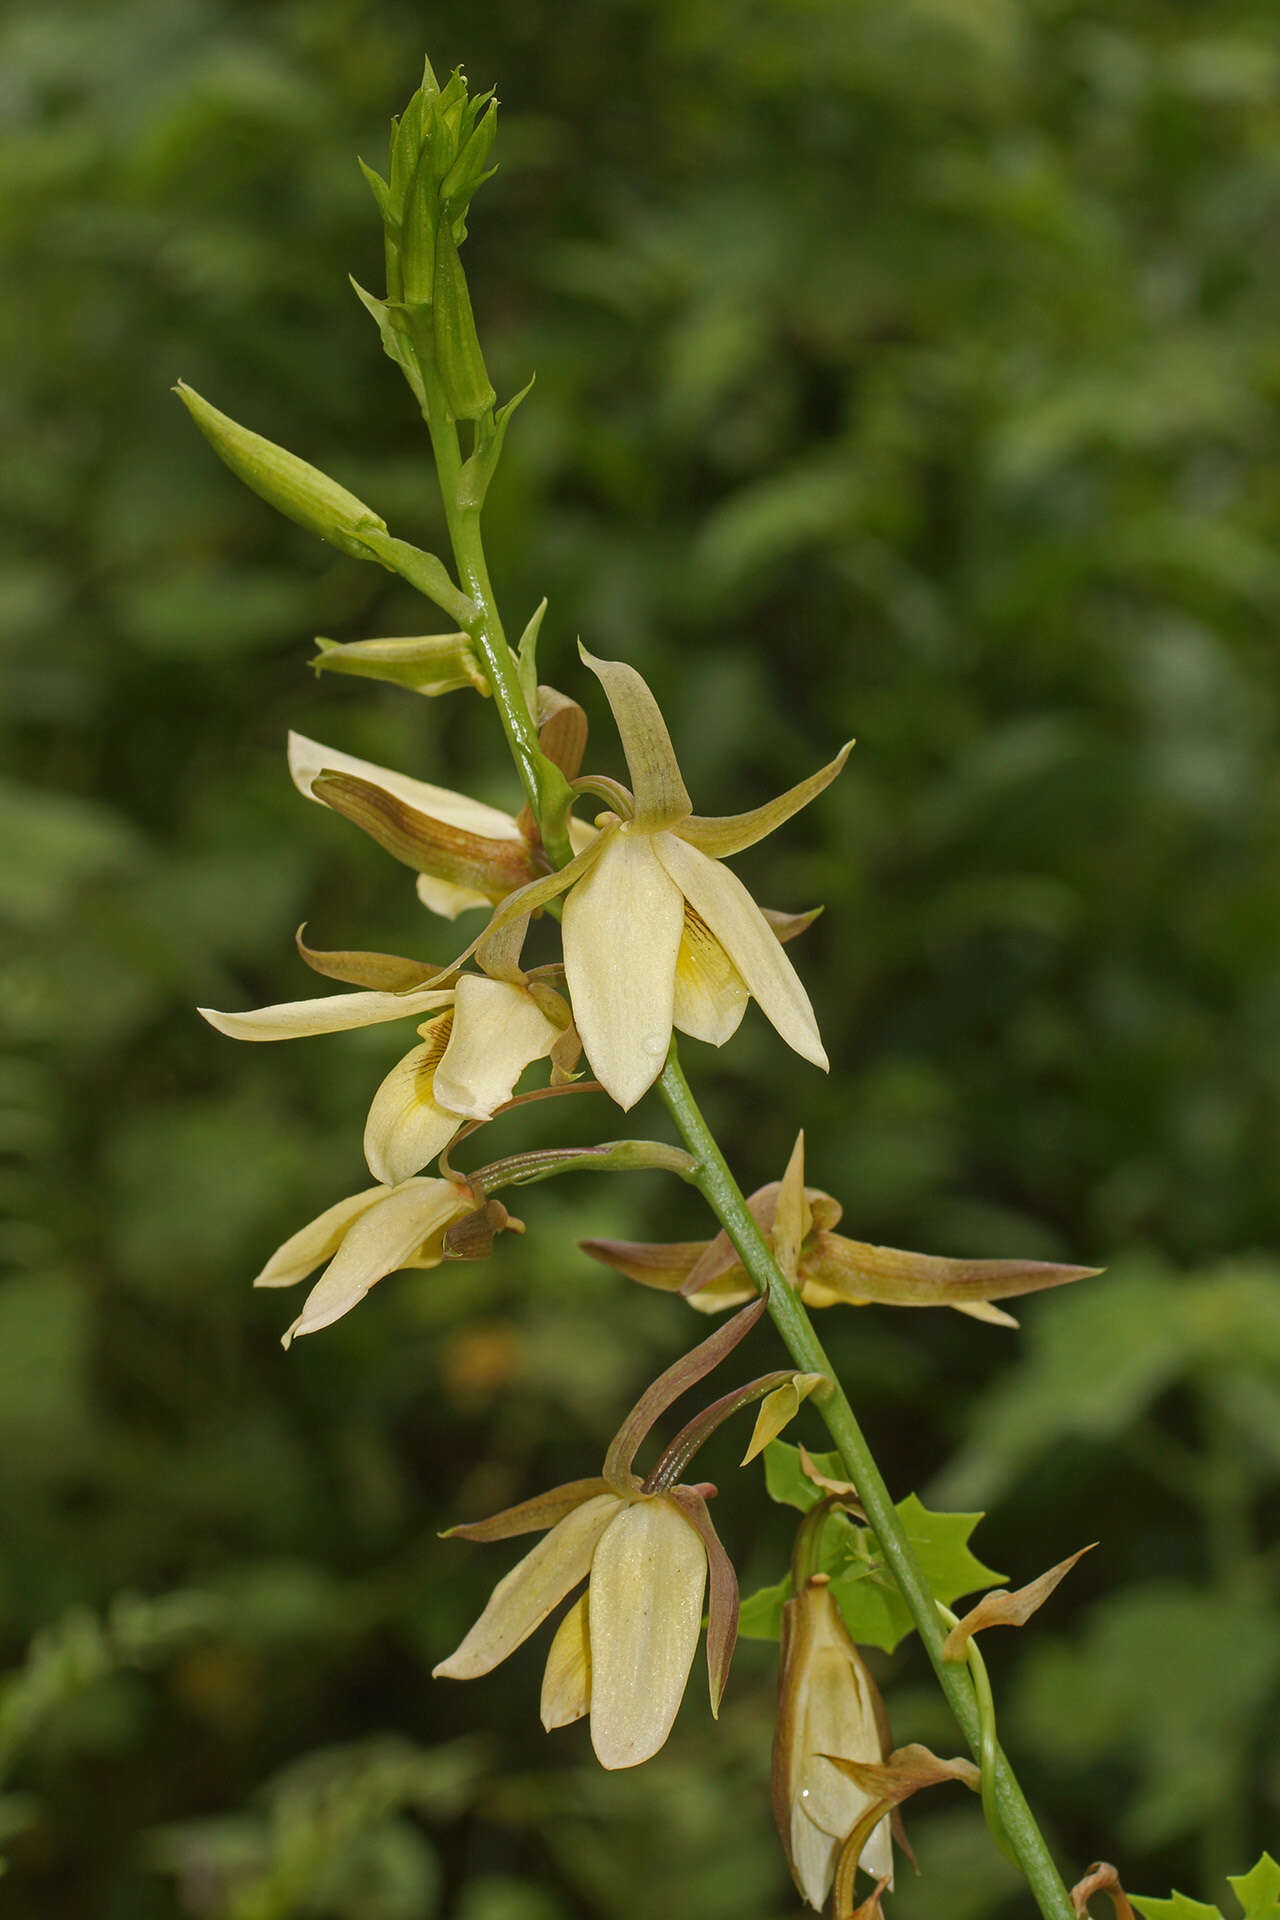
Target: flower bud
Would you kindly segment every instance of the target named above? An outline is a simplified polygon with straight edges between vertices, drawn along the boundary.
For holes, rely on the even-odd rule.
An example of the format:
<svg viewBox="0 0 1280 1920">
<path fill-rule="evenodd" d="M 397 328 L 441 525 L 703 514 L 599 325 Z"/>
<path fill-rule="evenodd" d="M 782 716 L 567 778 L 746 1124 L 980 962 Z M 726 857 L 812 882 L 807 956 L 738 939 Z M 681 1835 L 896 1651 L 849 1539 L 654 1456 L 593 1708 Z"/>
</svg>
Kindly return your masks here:
<svg viewBox="0 0 1280 1920">
<path fill-rule="evenodd" d="M 441 267 L 440 237 L 447 233 L 454 252 L 465 236 L 469 199 L 494 170 L 487 165 L 496 132 L 497 107 L 492 92 L 471 98 L 462 72 L 456 69 L 442 90 L 427 64 L 422 85 L 393 127 L 388 181 L 365 170 L 382 212 L 388 240 L 389 297 L 423 311 L 436 304 Z M 457 411 L 455 418 L 475 418 L 476 414 Z"/>
<path fill-rule="evenodd" d="M 487 697 L 490 690 L 467 633 L 459 632 L 441 635 L 372 639 L 342 644 L 317 636 L 316 644 L 321 651 L 310 663 L 317 672 L 331 671 L 388 682 L 430 697 L 469 686 Z"/>
<path fill-rule="evenodd" d="M 488 377 L 478 339 L 466 280 L 450 221 L 441 221 L 436 237 L 434 295 L 434 341 L 437 370 L 444 389 L 449 412 L 452 419 L 478 419 L 493 408 L 497 395 Z"/>
<path fill-rule="evenodd" d="M 778 1716 L 773 1751 L 773 1804 L 776 1823 L 799 1892 L 820 1911 L 830 1890 L 842 1843 L 871 1802 L 867 1794 L 830 1762 L 832 1757 L 880 1763 L 886 1754 L 877 1692 L 846 1627 L 825 1575 L 817 1574 L 783 1608 Z M 887 1820 L 877 1826 L 863 1850 L 863 1863 L 872 1874 L 892 1877 L 891 1839 Z"/>
<path fill-rule="evenodd" d="M 174 389 L 216 453 L 255 493 L 288 517 L 354 557 L 367 560 L 373 557 L 359 539 L 363 530 L 387 531 L 385 521 L 355 496 L 317 468 L 228 418 L 181 380 Z"/>
</svg>

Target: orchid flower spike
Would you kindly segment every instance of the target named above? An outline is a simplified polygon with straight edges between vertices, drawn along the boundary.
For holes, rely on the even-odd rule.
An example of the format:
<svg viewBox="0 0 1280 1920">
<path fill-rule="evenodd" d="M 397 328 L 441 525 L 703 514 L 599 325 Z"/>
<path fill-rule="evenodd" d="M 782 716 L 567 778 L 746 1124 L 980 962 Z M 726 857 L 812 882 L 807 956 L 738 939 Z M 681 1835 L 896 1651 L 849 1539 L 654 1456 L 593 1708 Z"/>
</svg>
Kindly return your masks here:
<svg viewBox="0 0 1280 1920">
<path fill-rule="evenodd" d="M 566 1484 L 486 1520 L 450 1529 L 453 1535 L 488 1542 L 540 1530 L 547 1534 L 497 1585 L 485 1609 L 455 1651 L 434 1669 L 435 1676 L 468 1680 L 492 1672 L 585 1579 L 588 1587 L 565 1613 L 553 1639 L 544 1675 L 541 1714 L 547 1731 L 590 1715 L 591 1744 L 601 1765 L 610 1770 L 634 1766 L 650 1758 L 666 1742 L 681 1702 L 698 1641 L 709 1579 L 707 1658 L 712 1712 L 717 1715 L 737 1635 L 738 1595 L 736 1576 L 709 1516 L 706 1485 L 676 1485 L 654 1493 L 631 1470 L 635 1454 L 652 1426 L 673 1401 L 721 1362 L 759 1318 L 764 1302 L 755 1302 L 660 1376 L 624 1421 L 608 1450 L 601 1477 Z"/>
</svg>

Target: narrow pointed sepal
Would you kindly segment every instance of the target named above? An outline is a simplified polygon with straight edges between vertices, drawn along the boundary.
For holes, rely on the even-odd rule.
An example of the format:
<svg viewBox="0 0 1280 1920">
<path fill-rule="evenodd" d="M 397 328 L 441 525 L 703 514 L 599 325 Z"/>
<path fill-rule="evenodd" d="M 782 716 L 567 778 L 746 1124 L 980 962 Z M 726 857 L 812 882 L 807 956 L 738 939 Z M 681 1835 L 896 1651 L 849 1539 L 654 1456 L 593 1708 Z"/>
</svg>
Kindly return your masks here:
<svg viewBox="0 0 1280 1920">
<path fill-rule="evenodd" d="M 711 1712 L 714 1718 L 718 1717 L 738 1636 L 739 1588 L 735 1571 L 712 1520 L 704 1495 L 692 1487 L 678 1486 L 671 1489 L 670 1497 L 699 1536 L 706 1552 L 709 1572 L 709 1588 L 706 1651 Z"/>
<path fill-rule="evenodd" d="M 680 1243 L 641 1243 L 596 1239 L 579 1241 L 579 1248 L 593 1258 L 643 1285 L 666 1291 L 677 1291 L 706 1247 L 706 1242 Z"/>
<path fill-rule="evenodd" d="M 481 1615 L 454 1653 L 434 1668 L 433 1676 L 467 1680 L 488 1673 L 518 1647 L 589 1572 L 600 1541 L 620 1513 L 622 1502 L 613 1494 L 602 1494 L 576 1505 L 498 1584 Z"/>
<path fill-rule="evenodd" d="M 666 724 L 653 694 L 641 675 L 627 663 L 596 658 L 579 644 L 580 657 L 601 682 L 623 746 L 636 804 L 635 819 L 648 830 L 674 824 L 690 816 L 692 804 L 679 769 Z"/>
<path fill-rule="evenodd" d="M 904 1306 L 929 1307 L 979 1304 L 1061 1286 L 1098 1274 L 1098 1269 L 1041 1261 L 952 1259 L 863 1243 L 821 1229 L 806 1249 L 801 1264 L 801 1279 L 848 1303 L 861 1304 L 869 1301 Z"/>
<path fill-rule="evenodd" d="M 797 1283 L 798 1265 L 801 1248 L 812 1227 L 813 1219 L 804 1184 L 804 1133 L 800 1130 L 777 1194 L 772 1231 L 772 1246 L 779 1268 L 793 1286 Z"/>
<path fill-rule="evenodd" d="M 202 1007 L 197 1010 L 211 1026 L 229 1037 L 246 1041 L 265 1042 L 348 1031 L 436 1010 L 452 1002 L 452 993 L 433 988 L 416 988 L 409 993 L 355 992 L 275 1005 L 242 1012 L 226 1012 Z"/>
<path fill-rule="evenodd" d="M 620 1426 L 607 1451 L 603 1472 L 610 1484 L 621 1487 L 627 1485 L 636 1453 L 656 1421 L 683 1394 L 701 1381 L 732 1352 L 758 1322 L 767 1304 L 762 1295 L 665 1370 L 644 1393 Z"/>
<path fill-rule="evenodd" d="M 438 968 L 395 955 L 363 950 L 323 950 L 310 947 L 303 938 L 304 924 L 295 933 L 295 942 L 299 955 L 307 966 L 320 975 L 366 990 L 399 994 L 412 991 L 432 981 L 438 986 Z"/>
<path fill-rule="evenodd" d="M 761 913 L 780 942 L 786 944 L 798 937 L 817 921 L 825 909 L 821 906 L 799 913 L 791 913 L 762 906 Z"/>
<path fill-rule="evenodd" d="M 854 744 L 851 739 L 831 762 L 772 801 L 760 807 L 736 816 L 706 817 L 692 815 L 680 825 L 680 836 L 704 853 L 717 860 L 725 859 L 755 844 L 781 826 L 826 789 L 840 773 Z"/>
<path fill-rule="evenodd" d="M 608 1494 L 611 1490 L 603 1478 L 598 1477 L 566 1483 L 480 1521 L 459 1524 L 444 1531 L 440 1538 L 458 1537 L 474 1542 L 487 1543 L 551 1528 L 576 1508 L 592 1498 Z"/>
<path fill-rule="evenodd" d="M 670 1498 L 661 1496 L 631 1503 L 611 1521 L 596 1547 L 589 1590 L 589 1625 L 591 1645 L 591 1739 L 599 1763 L 609 1771 L 641 1764 L 661 1748 L 670 1732 L 684 1692 L 699 1637 L 708 1558 L 700 1535 Z"/>
</svg>

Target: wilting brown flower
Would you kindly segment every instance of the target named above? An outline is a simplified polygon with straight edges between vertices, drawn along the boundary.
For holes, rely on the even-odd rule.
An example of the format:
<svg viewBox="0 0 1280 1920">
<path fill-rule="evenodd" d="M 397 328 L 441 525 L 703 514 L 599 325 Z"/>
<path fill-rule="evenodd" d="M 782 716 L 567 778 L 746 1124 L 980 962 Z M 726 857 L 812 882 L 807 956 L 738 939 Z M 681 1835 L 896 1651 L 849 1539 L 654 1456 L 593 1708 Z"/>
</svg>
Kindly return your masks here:
<svg viewBox="0 0 1280 1920">
<path fill-rule="evenodd" d="M 994 1324 L 1017 1325 L 1013 1317 L 994 1304 L 998 1300 L 1068 1284 L 1101 1270 L 1042 1261 L 951 1259 L 858 1242 L 834 1231 L 844 1211 L 838 1201 L 820 1189 L 804 1186 L 800 1142 L 785 1179 L 759 1188 L 748 1200 L 749 1209 L 785 1269 L 807 1307 L 880 1304 L 902 1307 L 945 1307 Z M 751 1298 L 755 1289 L 724 1231 L 708 1242 L 642 1243 L 594 1239 L 581 1243 L 585 1252 L 643 1285 L 684 1293 L 696 1310 L 713 1314 Z"/>
</svg>

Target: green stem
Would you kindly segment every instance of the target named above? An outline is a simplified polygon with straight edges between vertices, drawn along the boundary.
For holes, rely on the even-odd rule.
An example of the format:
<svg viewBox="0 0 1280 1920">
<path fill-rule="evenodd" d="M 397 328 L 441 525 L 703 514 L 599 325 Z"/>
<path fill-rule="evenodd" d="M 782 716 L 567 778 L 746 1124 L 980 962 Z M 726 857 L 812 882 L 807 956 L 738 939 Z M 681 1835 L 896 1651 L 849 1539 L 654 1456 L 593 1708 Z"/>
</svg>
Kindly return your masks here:
<svg viewBox="0 0 1280 1920">
<path fill-rule="evenodd" d="M 419 360 L 427 403 L 426 414 L 456 567 L 462 584 L 478 611 L 467 630 L 481 657 L 507 741 L 548 854 L 557 868 L 573 857 L 566 826 L 572 795 L 562 772 L 541 751 L 534 717 L 530 714 L 501 621 L 487 567 L 478 506 L 461 502 L 462 461 L 456 424 L 448 417 L 445 396 L 435 370 Z"/>
<path fill-rule="evenodd" d="M 700 1163 L 696 1183 L 736 1249 L 749 1276 L 767 1297 L 770 1316 L 799 1371 L 825 1373 L 831 1384 L 812 1396 L 855 1487 L 882 1555 L 900 1591 L 962 1733 L 976 1759 L 982 1759 L 981 1717 L 967 1668 L 942 1658 L 944 1635 L 933 1594 L 915 1558 L 871 1451 L 802 1303 L 780 1271 L 683 1076 L 674 1040 L 658 1088 L 687 1148 Z M 996 1796 L 1003 1825 L 1044 1920 L 1075 1920 L 1069 1895 L 1019 1784 L 1003 1752 L 996 1749 L 994 1771 Z"/>
</svg>

